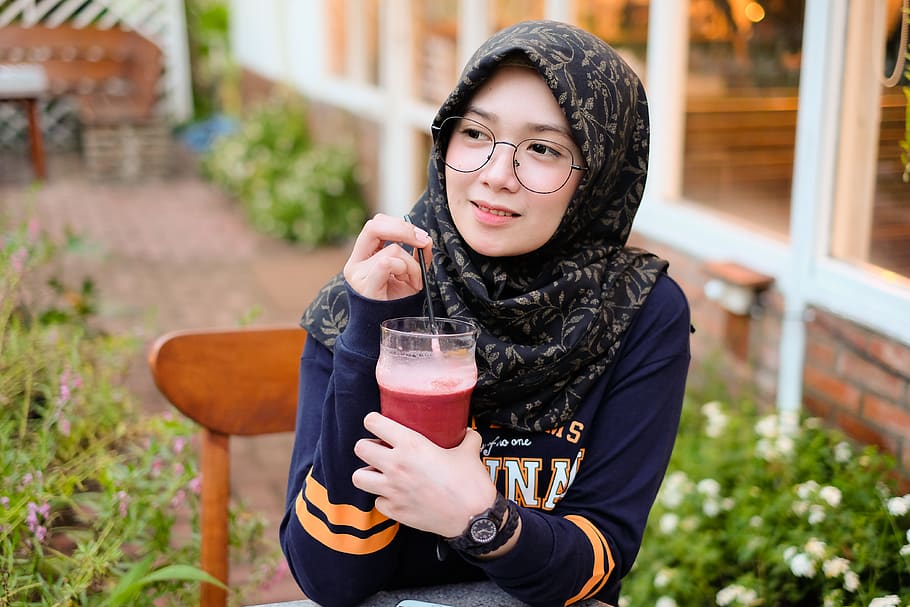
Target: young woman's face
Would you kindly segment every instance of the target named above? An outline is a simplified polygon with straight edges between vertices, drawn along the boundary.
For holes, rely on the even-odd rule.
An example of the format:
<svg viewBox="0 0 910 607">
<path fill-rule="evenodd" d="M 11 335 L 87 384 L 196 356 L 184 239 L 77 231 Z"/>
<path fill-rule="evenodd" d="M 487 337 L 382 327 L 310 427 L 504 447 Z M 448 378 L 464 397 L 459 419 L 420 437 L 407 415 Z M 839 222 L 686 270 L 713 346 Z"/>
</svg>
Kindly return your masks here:
<svg viewBox="0 0 910 607">
<path fill-rule="evenodd" d="M 581 154 L 571 137 L 567 122 L 553 95 L 543 80 L 533 69 L 516 66 L 507 66 L 500 69 L 477 91 L 464 112 L 464 118 L 475 122 L 464 121 L 450 140 L 447 151 L 446 186 L 449 208 L 457 229 L 470 247 L 480 254 L 493 257 L 515 256 L 533 251 L 545 244 L 555 232 L 582 177 L 583 171 L 569 168 L 571 164 L 584 165 Z M 478 153 L 471 148 L 491 145 L 490 135 L 498 142 L 489 161 L 477 171 L 461 172 L 448 165 L 458 165 L 459 154 L 467 156 Z M 553 193 L 542 194 L 531 191 L 521 183 L 539 191 L 545 191 L 558 186 L 562 175 L 568 176 L 565 185 Z M 542 140 L 521 145 L 527 139 Z"/>
</svg>

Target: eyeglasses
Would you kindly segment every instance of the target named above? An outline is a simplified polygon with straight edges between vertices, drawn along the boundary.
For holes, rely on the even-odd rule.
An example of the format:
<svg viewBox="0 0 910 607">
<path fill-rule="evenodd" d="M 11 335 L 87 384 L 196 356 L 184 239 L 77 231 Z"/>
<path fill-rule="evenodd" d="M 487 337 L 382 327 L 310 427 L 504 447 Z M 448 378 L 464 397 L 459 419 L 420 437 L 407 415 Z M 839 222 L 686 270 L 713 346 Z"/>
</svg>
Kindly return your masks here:
<svg viewBox="0 0 910 607">
<path fill-rule="evenodd" d="M 525 189 L 538 194 L 548 194 L 560 190 L 569 180 L 573 171 L 587 171 L 586 167 L 576 164 L 571 149 L 562 144 L 547 139 L 525 139 L 516 144 L 506 141 L 497 141 L 492 131 L 480 122 L 460 116 L 453 116 L 445 119 L 439 127 L 433 127 L 438 133 L 437 142 L 447 142 L 444 161 L 449 168 L 464 173 L 477 171 L 484 167 L 492 157 L 497 145 L 502 144 L 513 148 L 512 164 L 516 178 Z"/>
</svg>

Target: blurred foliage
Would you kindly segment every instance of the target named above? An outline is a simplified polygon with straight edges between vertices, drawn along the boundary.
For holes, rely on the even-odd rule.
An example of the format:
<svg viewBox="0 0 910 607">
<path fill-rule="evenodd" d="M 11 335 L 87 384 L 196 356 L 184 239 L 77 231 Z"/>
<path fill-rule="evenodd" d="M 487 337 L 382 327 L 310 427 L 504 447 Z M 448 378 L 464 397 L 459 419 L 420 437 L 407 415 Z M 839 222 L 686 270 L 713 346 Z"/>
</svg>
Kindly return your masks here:
<svg viewBox="0 0 910 607">
<path fill-rule="evenodd" d="M 76 605 L 114 607 L 125 605 L 164 607 L 197 603 L 199 582 L 211 578 L 196 567 L 200 557 L 198 532 L 199 482 L 198 457 L 193 445 L 198 428 L 188 420 L 171 414 L 146 416 L 138 408 L 125 382 L 129 362 L 142 344 L 130 335 L 113 335 L 91 325 L 100 298 L 92 280 L 84 279 L 73 287 L 67 277 L 47 274 L 66 265 L 57 261 L 75 254 L 83 241 L 69 233 L 60 244 L 43 234 L 36 219 L 10 228 L 0 218 L 0 606 Z M 262 538 L 263 522 L 232 503 L 231 543 L 246 562 L 262 565 L 246 583 L 231 590 L 235 602 L 277 570 L 280 555 L 274 541 Z"/>
<path fill-rule="evenodd" d="M 701 405 L 687 399 L 670 466 L 649 520 L 640 554 L 623 584 L 623 605 L 655 605 L 659 607 L 685 607 L 693 605 L 788 607 L 881 607 L 907 605 L 910 600 L 910 495 L 899 495 L 893 459 L 872 446 L 858 447 L 846 439 L 840 431 L 824 427 L 820 420 L 786 412 L 763 415 L 747 400 L 730 407 L 717 400 Z"/>
<path fill-rule="evenodd" d="M 229 42 L 229 10 L 226 0 L 186 0 L 185 6 L 193 89 L 194 119 L 199 120 L 221 112 L 233 113 L 239 109 L 238 94 L 238 70 L 232 59 Z"/>
<path fill-rule="evenodd" d="M 356 172 L 356 158 L 352 146 L 316 144 L 309 133 L 305 103 L 291 94 L 277 96 L 254 108 L 241 120 L 237 130 L 216 140 L 211 149 L 202 159 L 201 166 L 203 173 L 239 200 L 254 226 L 264 233 L 307 246 L 317 246 L 341 242 L 358 233 L 367 217 L 367 207 Z"/>
</svg>

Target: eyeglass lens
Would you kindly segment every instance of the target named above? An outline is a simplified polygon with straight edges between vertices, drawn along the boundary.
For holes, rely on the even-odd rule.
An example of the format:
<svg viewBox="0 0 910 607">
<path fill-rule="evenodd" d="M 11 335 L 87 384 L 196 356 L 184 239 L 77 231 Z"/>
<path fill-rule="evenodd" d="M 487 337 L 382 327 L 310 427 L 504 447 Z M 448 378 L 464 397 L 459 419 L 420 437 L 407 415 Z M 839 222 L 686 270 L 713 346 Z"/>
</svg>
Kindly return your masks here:
<svg viewBox="0 0 910 607">
<path fill-rule="evenodd" d="M 448 142 L 445 154 L 445 164 L 458 172 L 474 172 L 485 166 L 494 153 L 496 144 L 502 144 L 513 148 L 513 167 L 517 178 L 521 185 L 532 192 L 545 194 L 557 191 L 567 183 L 574 167 L 574 158 L 571 150 L 562 144 L 544 139 L 527 139 L 515 144 L 496 140 L 491 130 L 480 122 L 463 117 L 449 117 L 440 126 L 441 137 Z"/>
</svg>

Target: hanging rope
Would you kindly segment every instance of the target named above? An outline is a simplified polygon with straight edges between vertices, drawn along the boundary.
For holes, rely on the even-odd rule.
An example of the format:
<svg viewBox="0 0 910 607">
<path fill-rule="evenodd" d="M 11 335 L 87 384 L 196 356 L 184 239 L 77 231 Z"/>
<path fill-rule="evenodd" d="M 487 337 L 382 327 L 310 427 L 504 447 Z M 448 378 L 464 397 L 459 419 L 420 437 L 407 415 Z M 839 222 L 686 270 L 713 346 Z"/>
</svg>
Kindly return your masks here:
<svg viewBox="0 0 910 607">
<path fill-rule="evenodd" d="M 890 88 L 897 86 L 901 79 L 908 52 L 908 30 L 910 30 L 910 0 L 904 0 L 901 12 L 901 27 L 897 53 L 894 68 L 891 75 L 887 78 L 882 80 L 883 85 Z"/>
</svg>

